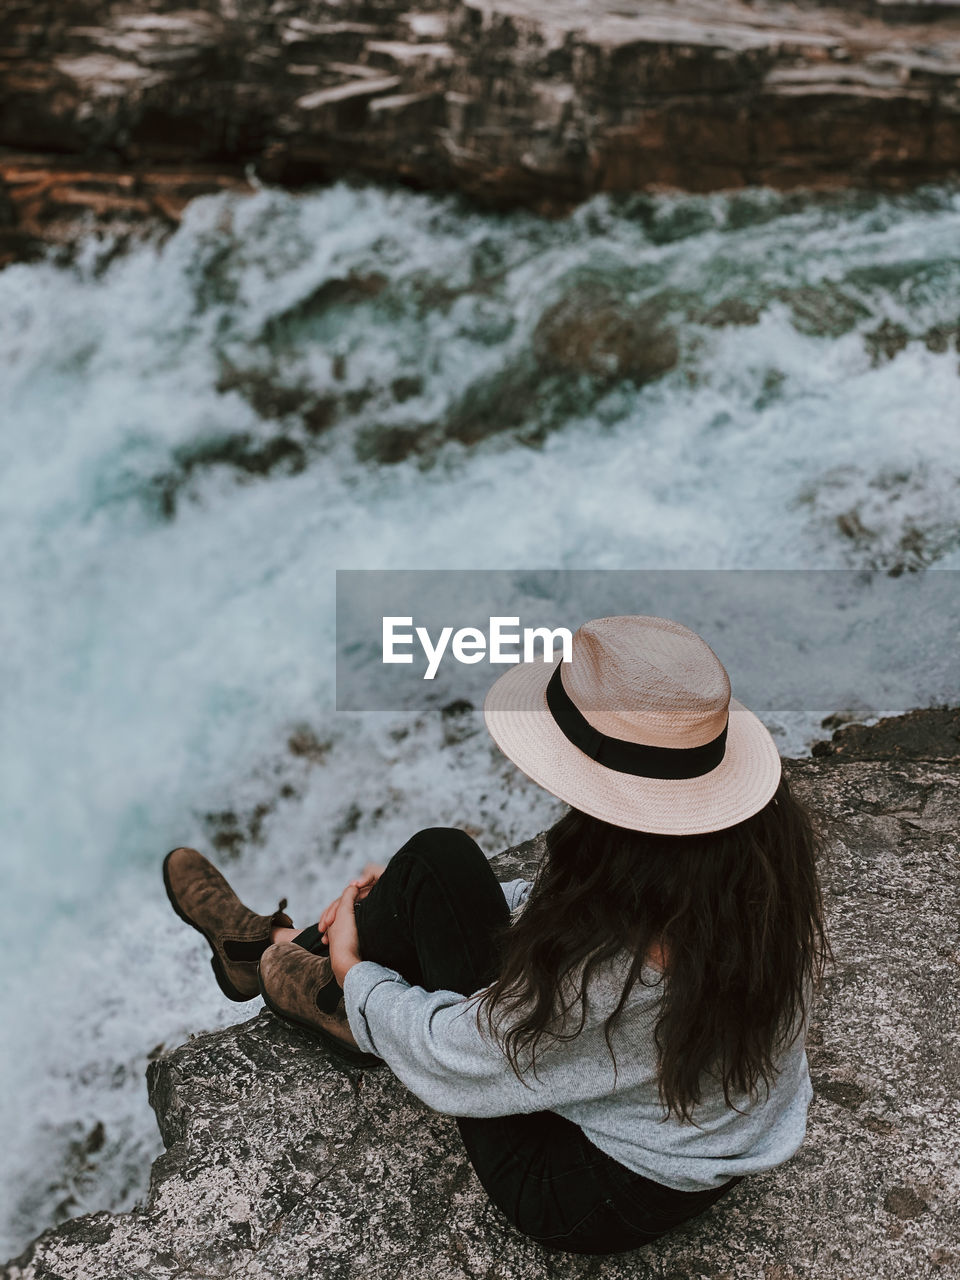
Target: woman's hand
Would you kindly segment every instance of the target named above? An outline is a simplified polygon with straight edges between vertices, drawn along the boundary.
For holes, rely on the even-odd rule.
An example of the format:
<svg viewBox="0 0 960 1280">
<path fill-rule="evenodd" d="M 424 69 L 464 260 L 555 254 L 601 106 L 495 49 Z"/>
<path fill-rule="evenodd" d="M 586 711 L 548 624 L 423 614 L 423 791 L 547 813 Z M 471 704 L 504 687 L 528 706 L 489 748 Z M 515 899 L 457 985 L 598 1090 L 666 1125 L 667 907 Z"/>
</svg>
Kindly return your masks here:
<svg viewBox="0 0 960 1280">
<path fill-rule="evenodd" d="M 362 900 L 370 891 L 373 885 L 379 878 L 386 868 L 382 864 L 367 863 L 360 876 L 349 882 L 358 888 L 357 900 Z M 328 943 L 327 930 L 334 919 L 339 901 L 339 897 L 334 899 L 321 915 L 319 921 L 319 926 L 323 943 Z"/>
<path fill-rule="evenodd" d="M 366 896 L 374 884 L 387 868 L 383 865 L 370 862 L 366 864 L 360 876 L 349 883 L 357 885 L 358 889 L 358 901 Z"/>
<path fill-rule="evenodd" d="M 325 935 L 329 945 L 331 966 L 335 978 L 338 984 L 343 988 L 345 975 L 353 965 L 361 961 L 362 957 L 359 950 L 359 941 L 354 912 L 354 906 L 358 893 L 356 885 L 352 882 L 344 890 L 337 902 L 333 921 L 328 927 Z"/>
</svg>

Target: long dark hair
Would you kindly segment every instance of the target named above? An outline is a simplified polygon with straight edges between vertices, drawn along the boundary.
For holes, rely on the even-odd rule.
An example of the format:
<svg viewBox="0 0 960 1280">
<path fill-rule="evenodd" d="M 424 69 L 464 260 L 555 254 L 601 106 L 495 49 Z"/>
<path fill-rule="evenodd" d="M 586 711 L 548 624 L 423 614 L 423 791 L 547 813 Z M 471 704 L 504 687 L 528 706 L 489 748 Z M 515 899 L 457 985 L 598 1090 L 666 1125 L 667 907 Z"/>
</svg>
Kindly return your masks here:
<svg viewBox="0 0 960 1280">
<path fill-rule="evenodd" d="M 665 956 L 655 1033 L 660 1098 L 667 1110 L 688 1121 L 701 1098 L 702 1076 L 717 1072 L 728 1106 L 738 1094 L 756 1099 L 759 1082 L 770 1088 L 778 1055 L 802 1032 L 812 990 L 830 956 L 816 864 L 821 842 L 810 815 L 782 778 L 775 795 L 761 811 L 733 827 L 704 835 L 664 836 L 626 830 L 572 809 L 547 833 L 546 851 L 525 907 L 500 936 L 500 976 L 477 998 L 490 1028 L 520 1079 L 519 1054 L 529 1051 L 534 1072 L 536 1048 L 541 1039 L 570 1040 L 584 1028 L 590 978 L 620 952 L 628 963 L 622 995 L 603 1029 L 616 1068 L 610 1033 L 651 953 Z M 504 1033 L 494 1029 L 494 1011 L 520 1015 Z M 565 1032 L 566 1017 L 579 1001 L 579 1027 Z"/>
</svg>

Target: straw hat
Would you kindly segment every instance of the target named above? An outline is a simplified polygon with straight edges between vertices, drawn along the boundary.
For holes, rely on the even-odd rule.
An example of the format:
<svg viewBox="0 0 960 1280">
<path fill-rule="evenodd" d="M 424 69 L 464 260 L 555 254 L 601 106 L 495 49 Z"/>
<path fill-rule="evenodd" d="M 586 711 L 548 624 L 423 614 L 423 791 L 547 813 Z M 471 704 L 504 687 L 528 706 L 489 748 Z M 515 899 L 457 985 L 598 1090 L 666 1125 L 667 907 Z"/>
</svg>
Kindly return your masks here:
<svg viewBox="0 0 960 1280">
<path fill-rule="evenodd" d="M 600 618 L 583 624 L 573 636 L 570 663 L 533 661 L 512 667 L 491 687 L 483 706 L 487 726 L 498 747 L 532 780 L 571 806 L 617 826 L 659 834 L 695 834 L 723 829 L 754 815 L 772 798 L 781 777 L 781 759 L 770 733 L 754 714 L 730 695 L 729 674 L 701 636 L 677 622 L 647 615 Z"/>
</svg>

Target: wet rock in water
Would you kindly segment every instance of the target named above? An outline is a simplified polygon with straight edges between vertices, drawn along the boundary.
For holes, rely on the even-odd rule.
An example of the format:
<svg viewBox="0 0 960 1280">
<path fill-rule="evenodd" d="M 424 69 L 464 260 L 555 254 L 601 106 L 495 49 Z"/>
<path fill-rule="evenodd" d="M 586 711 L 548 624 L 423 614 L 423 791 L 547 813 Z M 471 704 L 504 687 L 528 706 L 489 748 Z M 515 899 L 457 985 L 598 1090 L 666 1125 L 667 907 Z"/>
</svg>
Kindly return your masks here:
<svg viewBox="0 0 960 1280">
<path fill-rule="evenodd" d="M 781 370 L 774 368 L 768 368 L 764 372 L 758 392 L 753 401 L 754 408 L 758 411 L 763 411 L 782 397 L 787 382 L 786 374 Z"/>
<path fill-rule="evenodd" d="M 911 332 L 905 325 L 885 319 L 882 323 L 864 335 L 865 345 L 873 364 L 877 366 L 894 359 L 913 341 L 922 341 L 927 350 L 935 354 L 944 354 L 953 349 L 960 353 L 960 325 L 936 324 L 921 332 L 919 328 Z"/>
<path fill-rule="evenodd" d="M 225 466 L 240 480 L 269 476 L 278 473 L 293 475 L 302 471 L 307 465 L 308 454 L 302 442 L 284 433 L 257 438 L 247 431 L 195 442 L 173 450 L 173 464 L 170 469 L 153 477 L 146 487 L 145 496 L 164 519 L 174 519 L 178 504 L 195 476 Z"/>
<path fill-rule="evenodd" d="M 948 351 L 951 346 L 960 353 L 960 325 L 938 325 L 933 326 L 924 333 L 923 340 L 927 349 L 936 354 L 942 354 Z"/>
<path fill-rule="evenodd" d="M 693 322 L 716 328 L 731 326 L 751 326 L 758 323 L 763 309 L 760 305 L 739 297 L 726 298 L 704 310 L 691 312 L 690 318 Z"/>
<path fill-rule="evenodd" d="M 323 393 L 300 384 L 285 384 L 268 371 L 238 368 L 224 362 L 215 389 L 221 394 L 236 394 L 242 397 L 262 420 L 256 431 L 247 430 L 195 440 L 173 448 L 169 466 L 148 479 L 140 493 L 147 506 L 166 520 L 173 520 L 182 501 L 192 495 L 195 480 L 213 471 L 226 469 L 239 484 L 279 475 L 298 475 L 323 451 L 326 435 L 336 424 L 342 411 L 350 412 L 350 393 L 339 396 Z M 364 390 L 359 393 L 361 400 L 369 394 Z"/>
<path fill-rule="evenodd" d="M 865 335 L 866 348 L 875 365 L 891 360 L 906 348 L 911 339 L 911 335 L 904 326 L 885 319 L 879 326 Z"/>
<path fill-rule="evenodd" d="M 840 730 L 844 746 L 829 757 L 785 763 L 793 788 L 815 808 L 828 843 L 822 874 L 834 960 L 815 1010 L 807 1047 L 815 1089 L 805 1144 L 791 1161 L 741 1184 L 708 1213 L 635 1253 L 600 1258 L 565 1255 L 559 1266 L 569 1280 L 632 1280 L 641 1276 L 874 1280 L 907 1280 L 948 1271 L 959 1254 L 955 1198 L 960 1126 L 960 958 L 955 929 L 960 874 L 955 858 L 960 809 L 957 769 L 960 710 L 903 716 L 865 731 L 854 754 L 855 725 Z M 241 1275 L 251 1280 L 306 1276 L 354 1280 L 461 1280 L 465 1275 L 516 1280 L 551 1280 L 559 1260 L 515 1231 L 488 1199 L 469 1165 L 453 1118 L 431 1112 L 386 1069 L 369 1072 L 339 1065 L 319 1042 L 263 1012 L 245 1023 L 195 1039 L 149 1063 L 148 1089 L 167 1151 L 154 1166 L 148 1202 L 130 1214 L 91 1213 L 47 1232 L 0 1272 L 3 1280 Z M 533 876 L 544 847 L 539 837 L 498 856 L 493 864 L 500 880 Z"/>
<path fill-rule="evenodd" d="M 452 746 L 473 737 L 482 731 L 483 725 L 482 718 L 477 709 L 469 699 L 457 698 L 441 707 L 441 714 L 443 725 L 443 741 L 445 746 Z M 479 838 L 481 832 L 474 832 L 475 837 Z"/>
<path fill-rule="evenodd" d="M 447 441 L 470 446 L 509 432 L 519 443 L 540 444 L 552 428 L 568 419 L 579 407 L 585 410 L 592 406 L 592 394 L 584 388 L 579 392 L 572 379 L 542 369 L 526 355 L 503 368 L 480 377 L 461 394 L 444 414 L 435 421 L 373 422 L 358 429 L 354 448 L 358 461 L 389 465 L 415 458 L 422 468 L 430 467 Z"/>
<path fill-rule="evenodd" d="M 839 337 L 853 329 L 861 322 L 870 317 L 870 309 L 858 300 L 827 284 L 807 285 L 777 291 L 775 295 L 789 306 L 794 326 L 801 333 L 811 336 Z"/>
<path fill-rule="evenodd" d="M 495 435 L 551 420 L 551 379 L 528 358 L 522 358 L 505 368 L 481 377 L 471 384 L 446 415 L 442 424 L 442 437 L 467 445 L 474 445 Z"/>
<path fill-rule="evenodd" d="M 106 1137 L 105 1127 L 102 1121 L 97 1121 L 84 1140 L 84 1148 L 87 1154 L 93 1154 L 98 1152 L 103 1148 Z"/>
<path fill-rule="evenodd" d="M 281 312 L 269 318 L 265 324 L 261 336 L 264 341 L 282 348 L 297 340 L 312 321 L 323 317 L 337 306 L 352 307 L 379 297 L 389 285 L 388 277 L 378 272 L 350 272 L 346 276 L 328 278 L 309 294 Z"/>
<path fill-rule="evenodd" d="M 412 424 L 375 424 L 360 428 L 355 443 L 355 452 L 359 461 L 388 465 L 399 463 L 416 457 L 424 466 L 438 442 L 437 433 L 431 426 L 418 423 Z"/>
<path fill-rule="evenodd" d="M 239 856 L 245 845 L 261 843 L 265 821 L 276 809 L 277 797 L 257 802 L 241 815 L 231 810 L 206 812 L 202 817 L 210 844 L 228 861 Z"/>
<path fill-rule="evenodd" d="M 423 390 L 423 379 L 418 375 L 406 375 L 395 378 L 392 382 L 390 387 L 392 395 L 398 402 L 402 403 L 421 394 Z"/>
<path fill-rule="evenodd" d="M 237 816 L 232 810 L 208 812 L 204 817 L 204 824 L 211 846 L 228 861 L 238 857 L 247 838 L 245 833 L 238 824 Z"/>
<path fill-rule="evenodd" d="M 443 718 L 455 718 L 475 711 L 477 707 L 468 699 L 462 698 L 458 698 L 441 707 L 441 714 Z"/>
<path fill-rule="evenodd" d="M 266 476 L 281 468 L 293 474 L 303 469 L 305 461 L 303 448 L 298 442 L 280 434 L 263 440 L 253 438 L 248 432 L 189 444 L 174 451 L 176 459 L 186 477 L 200 469 L 221 465 L 226 465 L 240 472 L 256 476 Z"/>
<path fill-rule="evenodd" d="M 291 754 L 307 761 L 312 764 L 321 764 L 325 763 L 332 745 L 332 741 L 328 739 L 320 740 L 310 725 L 301 725 L 293 730 L 287 740 L 287 748 Z"/>
<path fill-rule="evenodd" d="M 290 385 L 279 380 L 271 371 L 252 368 L 242 369 L 223 361 L 216 387 L 217 392 L 221 394 L 236 392 L 244 398 L 260 417 L 268 421 L 296 417 L 312 437 L 321 434 L 336 421 L 338 406 L 336 397 L 321 394 L 301 384 Z"/>
<path fill-rule="evenodd" d="M 876 536 L 876 531 L 864 525 L 860 512 L 856 508 L 849 511 L 841 513 L 836 517 L 836 524 L 838 532 L 858 546 L 863 547 L 868 546 Z"/>
<path fill-rule="evenodd" d="M 675 367 L 680 356 L 676 334 L 662 323 L 662 313 L 656 304 L 631 305 L 612 284 L 584 283 L 569 288 L 568 292 L 544 311 L 533 334 L 533 352 L 543 368 L 569 374 L 584 374 L 601 382 L 628 379 L 640 386 L 663 375 Z"/>
</svg>

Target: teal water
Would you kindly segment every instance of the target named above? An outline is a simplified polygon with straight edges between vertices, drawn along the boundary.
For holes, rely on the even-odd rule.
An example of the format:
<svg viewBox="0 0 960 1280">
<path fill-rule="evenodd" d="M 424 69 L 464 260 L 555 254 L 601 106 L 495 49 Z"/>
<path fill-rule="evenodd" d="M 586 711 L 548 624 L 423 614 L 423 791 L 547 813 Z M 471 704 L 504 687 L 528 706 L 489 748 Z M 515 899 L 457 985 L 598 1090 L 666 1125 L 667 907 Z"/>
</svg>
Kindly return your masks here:
<svg viewBox="0 0 960 1280">
<path fill-rule="evenodd" d="M 490 850 L 541 827 L 556 809 L 499 758 L 474 717 L 335 715 L 332 709 L 333 571 L 337 568 L 858 568 L 905 573 L 960 567 L 959 194 L 939 188 L 895 198 L 850 194 L 813 199 L 772 194 L 592 201 L 563 222 L 472 213 L 456 200 L 340 184 L 317 194 L 199 200 L 171 240 L 112 257 L 91 241 L 73 265 L 12 266 L 0 273 L 0 683 L 4 973 L 0 1253 L 12 1253 L 48 1223 L 92 1208 L 129 1206 L 143 1191 L 158 1141 L 142 1083 L 147 1052 L 254 1012 L 225 1005 L 210 980 L 206 949 L 172 917 L 159 885 L 159 858 L 178 842 L 214 849 L 252 905 L 270 910 L 283 892 L 300 922 L 312 916 L 367 857 L 383 857 L 420 824 L 449 822 L 473 827 Z M 784 751 L 802 752 L 819 732 L 814 714 L 773 725 Z M 949 695 L 940 687 L 916 690 L 916 705 Z"/>
</svg>

